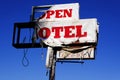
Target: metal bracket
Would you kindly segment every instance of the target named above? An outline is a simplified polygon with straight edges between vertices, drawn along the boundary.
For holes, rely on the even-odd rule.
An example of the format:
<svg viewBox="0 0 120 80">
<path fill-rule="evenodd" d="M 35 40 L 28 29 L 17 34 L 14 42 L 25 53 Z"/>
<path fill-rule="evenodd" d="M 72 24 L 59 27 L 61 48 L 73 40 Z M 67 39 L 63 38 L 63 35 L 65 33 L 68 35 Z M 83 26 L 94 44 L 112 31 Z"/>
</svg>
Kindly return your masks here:
<svg viewBox="0 0 120 80">
<path fill-rule="evenodd" d="M 24 29 L 30 29 L 34 30 L 35 24 L 35 22 L 25 22 L 23 23 L 15 23 L 14 26 L 13 36 L 12 45 L 16 48 L 34 48 L 47 47 L 45 44 L 42 46 L 41 47 L 40 42 L 38 43 L 35 42 L 35 43 L 32 42 L 32 38 L 30 42 L 25 42 L 27 43 L 21 42 L 20 43 L 21 35 L 20 37 L 21 33 L 21 30 Z"/>
</svg>

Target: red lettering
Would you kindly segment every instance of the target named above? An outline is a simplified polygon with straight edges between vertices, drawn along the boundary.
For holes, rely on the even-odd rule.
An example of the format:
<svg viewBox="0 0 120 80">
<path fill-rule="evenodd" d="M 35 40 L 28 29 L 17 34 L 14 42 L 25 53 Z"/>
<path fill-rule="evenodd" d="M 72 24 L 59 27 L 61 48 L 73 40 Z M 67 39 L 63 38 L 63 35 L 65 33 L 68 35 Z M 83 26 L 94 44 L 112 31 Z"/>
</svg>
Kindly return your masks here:
<svg viewBox="0 0 120 80">
<path fill-rule="evenodd" d="M 65 38 L 72 38 L 79 37 L 77 38 L 83 37 L 87 37 L 87 32 L 83 32 L 82 29 L 82 25 L 78 25 L 74 26 L 57 26 L 59 27 L 55 26 L 53 27 L 49 29 L 50 28 L 43 27 L 45 28 L 40 28 L 39 32 L 38 33 L 39 37 L 44 38 L 44 39 L 49 37 L 51 34 L 52 32 L 53 37 L 56 38 L 61 38 L 61 36 Z M 61 35 L 61 31 L 62 33 L 64 30 L 64 36 Z M 51 30 L 50 31 L 50 29 L 51 29 Z"/>
<path fill-rule="evenodd" d="M 66 8 L 64 11 L 64 16 L 62 17 L 66 17 L 69 16 L 67 17 L 72 17 L 72 9 L 69 9 L 69 12 Z"/>
<path fill-rule="evenodd" d="M 56 11 L 56 15 L 55 18 L 62 18 L 62 15 L 61 14 L 63 10 L 54 10 Z"/>
<path fill-rule="evenodd" d="M 63 31 L 63 27 L 52 27 L 52 32 L 55 32 L 55 34 L 54 38 L 60 38 L 60 31 Z"/>
<path fill-rule="evenodd" d="M 39 37 L 44 38 L 44 39 L 49 37 L 51 33 L 49 28 L 43 27 L 45 28 L 41 28 L 38 33 Z"/>
<path fill-rule="evenodd" d="M 54 13 L 54 11 L 52 10 L 51 10 L 47 11 L 46 15 L 47 14 L 46 18 L 50 18 L 50 15 L 51 17 Z"/>
<path fill-rule="evenodd" d="M 82 35 L 82 25 L 77 25 L 76 28 L 76 37 L 86 37 L 87 36 L 87 32 L 84 32 Z"/>
<path fill-rule="evenodd" d="M 45 13 L 38 19 L 41 19 L 45 17 L 46 13 Z"/>
<path fill-rule="evenodd" d="M 50 19 L 52 15 L 54 18 L 59 18 L 72 17 L 72 9 L 62 9 L 60 10 L 49 10 L 40 17 L 41 20 L 43 18 Z"/>
<path fill-rule="evenodd" d="M 72 33 L 72 30 L 75 29 L 75 26 L 66 26 L 64 27 L 65 29 L 65 33 L 64 38 L 68 38 L 75 37 L 75 34 Z"/>
</svg>

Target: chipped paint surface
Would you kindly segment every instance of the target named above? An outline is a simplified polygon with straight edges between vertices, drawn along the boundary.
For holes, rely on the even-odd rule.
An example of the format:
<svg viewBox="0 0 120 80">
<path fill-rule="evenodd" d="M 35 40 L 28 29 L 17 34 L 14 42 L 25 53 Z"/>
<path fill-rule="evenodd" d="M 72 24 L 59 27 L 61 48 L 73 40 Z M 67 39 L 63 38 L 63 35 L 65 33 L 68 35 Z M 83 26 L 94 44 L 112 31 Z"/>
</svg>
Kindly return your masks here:
<svg viewBox="0 0 120 80">
<path fill-rule="evenodd" d="M 52 47 L 48 47 L 46 59 L 46 67 L 49 68 L 50 68 L 52 64 L 53 54 L 53 48 Z"/>
<path fill-rule="evenodd" d="M 37 21 L 37 33 L 40 39 L 47 45 L 48 45 L 47 55 L 46 60 L 46 67 L 49 68 L 51 67 L 51 62 L 53 58 L 53 54 L 54 52 L 53 47 L 61 47 L 61 49 L 57 51 L 57 53 L 56 58 L 59 59 L 79 59 L 94 59 L 95 57 L 95 52 L 96 45 L 83 45 L 81 46 L 80 44 L 86 44 L 93 43 L 97 44 L 97 40 L 99 31 L 99 26 L 96 18 L 86 19 L 79 19 L 79 3 L 73 3 L 69 4 L 65 4 L 53 5 L 49 5 L 50 8 L 44 12 L 44 15 L 40 16 L 40 17 Z M 71 45 L 75 44 L 79 44 L 78 46 L 65 46 L 71 44 Z M 54 30 L 56 29 L 54 28 L 59 28 L 59 31 L 58 29 Z M 43 7 L 47 7 L 45 6 L 40 6 Z M 72 27 L 72 28 L 69 27 L 73 26 Z M 78 35 L 79 33 L 79 37 Z M 67 38 L 66 36 L 67 34 Z M 76 27 L 77 26 L 79 27 Z M 67 27 L 69 28 L 66 28 Z"/>
<path fill-rule="evenodd" d="M 45 12 L 46 15 L 47 11 L 54 10 L 52 11 L 61 10 L 63 11 L 55 12 L 50 13 L 50 18 L 46 18 L 47 14 L 44 18 L 41 19 L 41 18 L 37 21 L 41 22 L 50 21 L 55 21 L 68 20 L 79 20 L 80 16 L 79 18 L 79 4 L 77 3 L 73 3 L 69 4 L 62 4 L 52 5 L 40 6 L 43 7 L 52 6 L 46 11 Z M 70 17 L 67 16 L 65 17 L 56 18 L 56 14 L 59 15 L 59 16 L 63 16 L 64 14 L 63 10 L 66 10 L 64 9 L 70 10 L 68 9 L 72 9 L 71 15 L 73 16 Z M 58 13 L 59 14 L 57 14 L 57 13 Z M 42 14 L 42 16 L 43 16 L 43 15 Z M 41 17 L 41 16 L 40 15 L 40 17 Z"/>
<path fill-rule="evenodd" d="M 71 50 L 72 51 L 62 49 L 63 50 L 58 51 L 57 54 L 57 58 L 60 59 L 94 59 L 94 48 L 82 48 L 84 49 L 78 48 L 80 49 L 74 50 L 73 51 Z M 74 49 L 74 48 L 73 47 L 73 49 Z"/>
<path fill-rule="evenodd" d="M 64 21 L 61 21 L 57 22 L 59 21 L 45 22 L 39 22 L 39 27 L 38 32 L 39 30 L 40 29 L 46 27 L 50 29 L 51 30 L 53 26 L 59 27 L 64 26 L 80 25 L 82 25 L 82 32 L 87 32 L 87 36 L 85 37 L 76 37 L 70 38 L 72 37 L 68 38 L 64 38 L 65 31 L 64 30 L 61 32 L 60 33 L 60 38 L 54 38 L 55 32 L 51 32 L 50 36 L 48 38 L 44 39 L 43 39 L 40 37 L 46 45 L 54 47 L 62 47 L 65 43 L 65 45 L 67 44 L 71 44 L 76 42 L 77 41 L 80 43 L 95 43 L 97 42 L 97 38 L 98 28 L 97 19 L 93 18 L 94 19 L 84 19 L 73 21 L 66 21 L 62 22 Z M 72 32 L 70 33 L 76 33 L 76 29 L 72 30 L 71 30 Z M 48 33 L 44 33 L 42 34 L 46 34 Z"/>
</svg>

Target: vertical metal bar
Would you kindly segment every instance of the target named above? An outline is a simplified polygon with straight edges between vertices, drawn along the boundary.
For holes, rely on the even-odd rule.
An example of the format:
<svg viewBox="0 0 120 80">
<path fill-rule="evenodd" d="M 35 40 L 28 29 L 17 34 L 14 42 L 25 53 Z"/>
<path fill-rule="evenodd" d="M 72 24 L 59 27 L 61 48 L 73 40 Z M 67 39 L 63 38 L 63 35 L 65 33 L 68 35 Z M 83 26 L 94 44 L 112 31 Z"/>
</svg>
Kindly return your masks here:
<svg viewBox="0 0 120 80">
<path fill-rule="evenodd" d="M 30 18 L 31 21 L 34 21 L 34 6 L 32 6 L 32 12 Z"/>
<path fill-rule="evenodd" d="M 19 44 L 20 38 L 20 30 L 22 29 L 18 28 L 18 33 L 17 40 L 17 44 Z"/>
<path fill-rule="evenodd" d="M 32 21 L 36 20 L 35 19 L 35 7 L 33 7 L 32 17 Z"/>
<path fill-rule="evenodd" d="M 12 45 L 16 44 L 15 43 L 15 36 L 16 28 L 16 24 L 14 24 L 14 28 L 13 35 Z"/>
<path fill-rule="evenodd" d="M 55 75 L 56 63 L 56 54 L 57 50 L 55 48 L 54 50 L 52 63 L 52 67 L 51 65 L 49 76 L 49 80 L 55 80 Z"/>
</svg>

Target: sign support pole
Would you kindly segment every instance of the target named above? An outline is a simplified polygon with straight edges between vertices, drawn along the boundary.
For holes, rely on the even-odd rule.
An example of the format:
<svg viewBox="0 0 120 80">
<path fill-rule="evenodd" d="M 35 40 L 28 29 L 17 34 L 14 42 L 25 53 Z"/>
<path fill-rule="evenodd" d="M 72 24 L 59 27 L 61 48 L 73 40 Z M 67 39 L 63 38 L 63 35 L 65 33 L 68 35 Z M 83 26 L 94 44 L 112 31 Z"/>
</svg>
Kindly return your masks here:
<svg viewBox="0 0 120 80">
<path fill-rule="evenodd" d="M 56 63 L 56 53 L 57 51 L 54 47 L 53 52 L 54 50 L 53 56 L 52 63 L 49 73 L 49 80 L 55 80 L 55 75 Z"/>
</svg>

